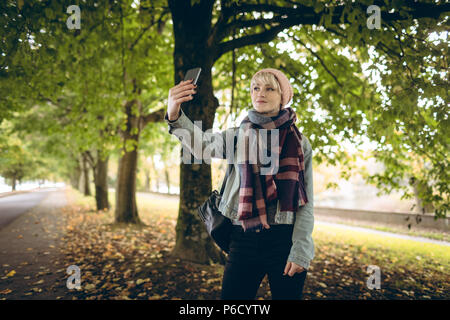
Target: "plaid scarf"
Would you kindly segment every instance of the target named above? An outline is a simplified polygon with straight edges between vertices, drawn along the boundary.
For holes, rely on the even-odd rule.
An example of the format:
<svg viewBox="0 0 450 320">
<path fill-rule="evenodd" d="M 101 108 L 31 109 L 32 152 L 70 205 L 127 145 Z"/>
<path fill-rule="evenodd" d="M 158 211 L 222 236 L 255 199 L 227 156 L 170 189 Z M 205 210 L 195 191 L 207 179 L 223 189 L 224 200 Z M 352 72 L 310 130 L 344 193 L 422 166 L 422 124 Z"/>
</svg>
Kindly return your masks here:
<svg viewBox="0 0 450 320">
<path fill-rule="evenodd" d="M 267 221 L 266 203 L 280 200 L 280 212 L 296 212 L 299 206 L 308 203 L 305 187 L 304 176 L 304 157 L 301 145 L 302 136 L 295 124 L 297 117 L 295 111 L 289 107 L 281 110 L 277 117 L 267 117 L 252 109 L 248 112 L 247 116 L 240 124 L 240 135 L 243 139 L 245 151 L 241 153 L 242 157 L 238 164 L 240 176 L 240 182 L 238 216 L 245 231 L 254 231 L 269 227 Z M 279 165 L 277 174 L 260 175 L 261 164 L 258 158 L 256 164 L 250 163 L 249 158 L 250 152 L 258 152 L 260 146 L 267 155 L 276 152 L 276 161 Z M 279 150 L 270 151 L 270 134 L 273 129 L 279 129 Z M 257 130 L 257 148 L 250 148 L 249 135 L 249 129 Z M 260 138 L 258 129 L 267 129 L 267 143 Z M 273 163 L 268 165 L 273 167 Z"/>
</svg>

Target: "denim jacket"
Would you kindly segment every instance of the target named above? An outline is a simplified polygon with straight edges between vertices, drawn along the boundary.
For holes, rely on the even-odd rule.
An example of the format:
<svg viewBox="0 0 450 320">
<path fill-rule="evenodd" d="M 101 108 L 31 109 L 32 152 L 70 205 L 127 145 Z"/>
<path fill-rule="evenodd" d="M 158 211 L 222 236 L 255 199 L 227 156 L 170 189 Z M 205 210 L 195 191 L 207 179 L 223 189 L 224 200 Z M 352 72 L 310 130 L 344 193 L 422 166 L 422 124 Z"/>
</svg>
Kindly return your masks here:
<svg viewBox="0 0 450 320">
<path fill-rule="evenodd" d="M 222 197 L 218 207 L 219 211 L 225 216 L 236 222 L 237 218 L 239 199 L 240 176 L 238 172 L 238 155 L 236 151 L 232 160 L 227 158 L 226 151 L 226 145 L 234 140 L 230 140 L 230 137 L 238 136 L 239 127 L 236 127 L 227 129 L 221 132 L 212 133 L 208 131 L 205 132 L 191 121 L 180 108 L 179 118 L 174 121 L 169 121 L 167 112 L 164 118 L 169 128 L 169 133 L 177 137 L 195 158 L 206 160 L 210 163 L 210 158 L 205 157 L 204 149 L 207 145 L 210 150 L 222 150 L 219 153 L 211 152 L 211 157 L 223 159 L 233 163 L 233 166 L 226 183 Z M 308 203 L 299 207 L 296 213 L 288 214 L 279 214 L 279 202 L 277 205 L 275 216 L 275 223 L 280 224 L 294 224 L 292 240 L 293 244 L 291 248 L 288 260 L 308 269 L 311 261 L 314 257 L 314 243 L 312 237 L 312 233 L 314 225 L 313 204 L 313 183 L 312 160 L 312 148 L 308 139 L 302 135 L 302 149 L 304 153 L 305 169 L 305 185 Z"/>
</svg>

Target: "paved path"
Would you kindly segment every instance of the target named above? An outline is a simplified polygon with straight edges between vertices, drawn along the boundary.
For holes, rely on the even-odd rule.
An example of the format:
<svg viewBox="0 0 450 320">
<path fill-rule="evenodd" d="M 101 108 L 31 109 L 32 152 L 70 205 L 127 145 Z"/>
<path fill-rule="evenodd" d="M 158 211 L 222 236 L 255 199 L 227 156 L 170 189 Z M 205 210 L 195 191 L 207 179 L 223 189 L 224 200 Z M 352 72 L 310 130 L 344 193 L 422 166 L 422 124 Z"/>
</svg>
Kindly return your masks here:
<svg viewBox="0 0 450 320">
<path fill-rule="evenodd" d="M 60 250 L 65 230 L 65 217 L 61 212 L 62 208 L 67 205 L 67 201 L 64 189 L 28 193 L 1 198 L 2 203 L 7 205 L 0 207 L 0 211 L 14 203 L 21 207 L 21 211 L 26 211 L 11 221 L 0 230 L 0 299 L 55 299 L 59 296 L 61 297 L 67 294 L 66 281 L 67 277 L 66 272 L 67 266 L 62 265 L 63 257 Z"/>
<path fill-rule="evenodd" d="M 38 204 L 47 196 L 51 189 L 43 189 L 38 191 L 18 193 L 0 197 L 0 230 L 22 214 L 31 208 L 32 208 Z"/>
</svg>

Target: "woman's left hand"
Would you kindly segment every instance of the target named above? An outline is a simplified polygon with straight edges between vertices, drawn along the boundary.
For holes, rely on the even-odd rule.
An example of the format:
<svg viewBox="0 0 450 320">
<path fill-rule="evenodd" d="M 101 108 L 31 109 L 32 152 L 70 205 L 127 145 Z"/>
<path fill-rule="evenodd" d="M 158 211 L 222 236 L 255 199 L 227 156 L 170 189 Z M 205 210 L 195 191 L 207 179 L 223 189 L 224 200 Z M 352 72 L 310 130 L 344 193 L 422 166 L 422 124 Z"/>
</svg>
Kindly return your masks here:
<svg viewBox="0 0 450 320">
<path fill-rule="evenodd" d="M 292 277 L 296 273 L 300 273 L 304 271 L 304 268 L 293 262 L 287 262 L 283 275 L 285 275 L 287 274 Z"/>
</svg>

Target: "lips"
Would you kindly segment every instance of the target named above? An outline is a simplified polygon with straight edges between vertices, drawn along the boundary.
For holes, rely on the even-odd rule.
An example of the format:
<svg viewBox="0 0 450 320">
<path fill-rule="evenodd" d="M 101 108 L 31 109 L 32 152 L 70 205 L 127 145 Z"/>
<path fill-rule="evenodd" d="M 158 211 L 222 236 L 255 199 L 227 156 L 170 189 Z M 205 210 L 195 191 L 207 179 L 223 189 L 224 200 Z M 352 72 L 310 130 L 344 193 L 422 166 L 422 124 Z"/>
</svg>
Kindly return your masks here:
<svg viewBox="0 0 450 320">
<path fill-rule="evenodd" d="M 261 103 L 265 103 L 266 101 L 257 100 L 257 102 Z"/>
</svg>

